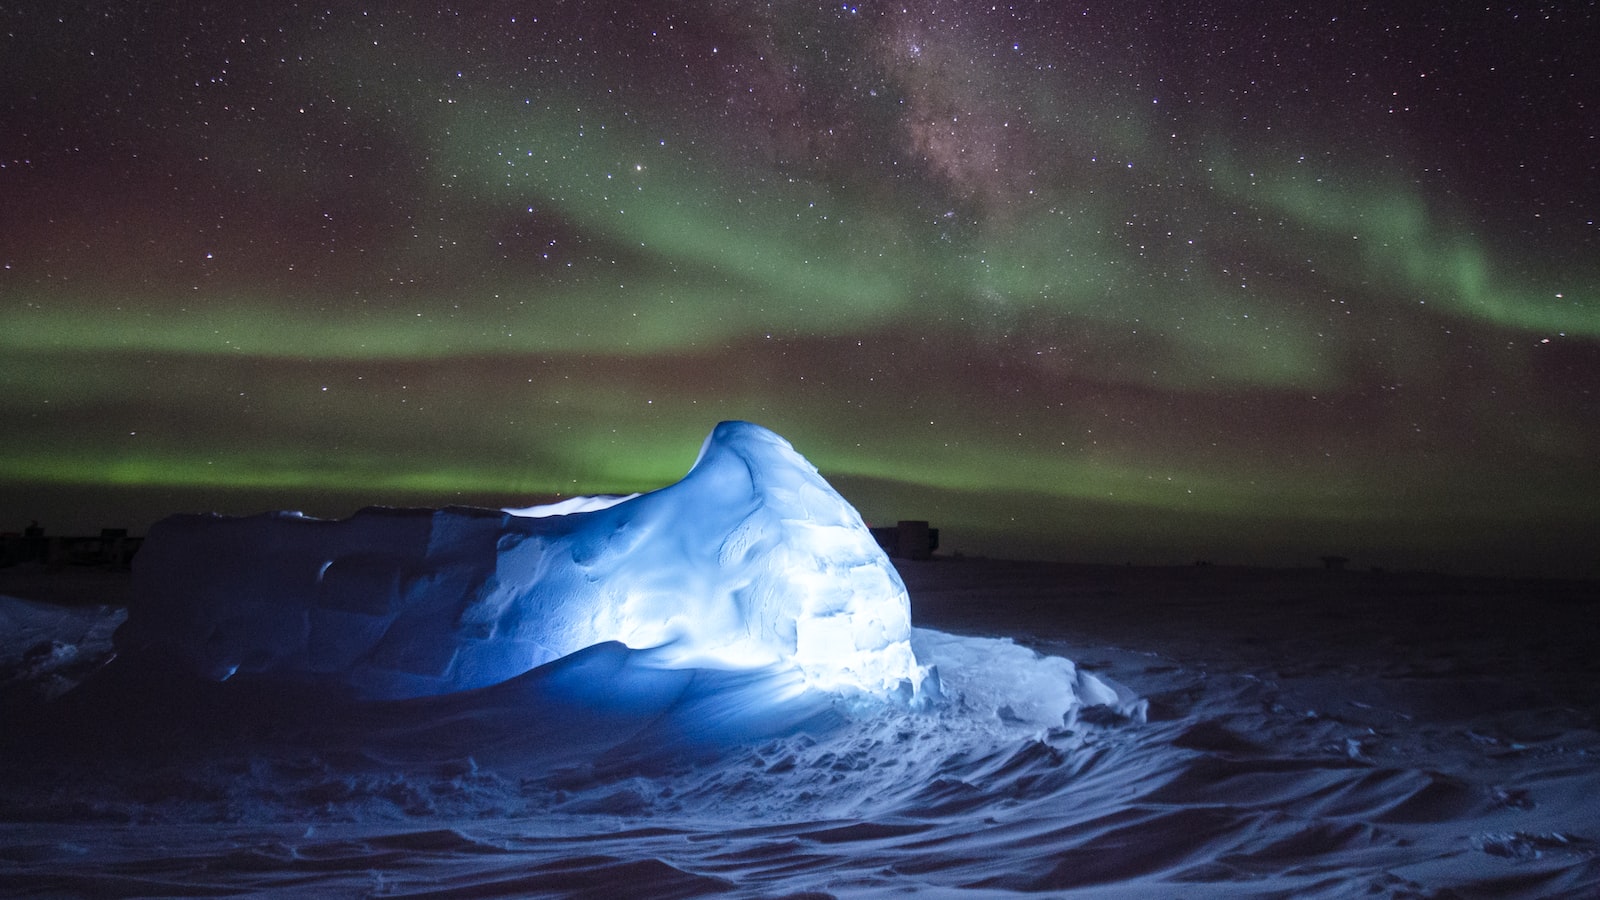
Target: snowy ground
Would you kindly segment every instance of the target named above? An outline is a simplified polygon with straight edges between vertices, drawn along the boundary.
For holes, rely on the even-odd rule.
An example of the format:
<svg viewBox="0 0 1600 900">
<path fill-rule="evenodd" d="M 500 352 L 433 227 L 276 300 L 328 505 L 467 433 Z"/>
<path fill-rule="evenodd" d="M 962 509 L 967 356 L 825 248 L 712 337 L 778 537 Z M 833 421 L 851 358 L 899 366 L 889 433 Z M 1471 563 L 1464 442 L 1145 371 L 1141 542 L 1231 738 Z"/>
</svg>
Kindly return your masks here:
<svg viewBox="0 0 1600 900">
<path fill-rule="evenodd" d="M 1600 896 L 1600 701 L 1595 586 L 1473 581 L 1396 574 L 1128 569 L 946 560 L 904 565 L 920 651 L 936 658 L 951 699 L 929 711 L 795 691 L 782 674 L 661 670 L 647 654 L 600 646 L 493 689 L 424 700 L 369 705 L 245 684 L 200 685 L 154 668 L 104 667 L 118 613 L 125 574 L 0 569 L 0 893 L 9 896 L 878 896 L 901 895 L 1141 897 L 1536 897 Z M 1036 681 L 1058 670 L 1011 645 L 952 636 L 1005 637 L 1113 680 L 1150 701 L 1146 722 L 1101 708 L 1042 724 Z"/>
</svg>

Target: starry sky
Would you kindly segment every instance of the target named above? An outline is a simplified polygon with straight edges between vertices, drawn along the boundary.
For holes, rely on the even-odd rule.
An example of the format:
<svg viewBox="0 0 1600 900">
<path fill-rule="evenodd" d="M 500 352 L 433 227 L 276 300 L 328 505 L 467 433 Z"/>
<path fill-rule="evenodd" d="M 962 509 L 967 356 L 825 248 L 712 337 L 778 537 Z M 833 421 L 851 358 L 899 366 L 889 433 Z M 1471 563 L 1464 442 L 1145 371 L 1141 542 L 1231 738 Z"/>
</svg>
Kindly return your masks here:
<svg viewBox="0 0 1600 900">
<path fill-rule="evenodd" d="M 576 494 L 649 490 L 680 478 L 717 420 L 747 418 L 785 434 L 872 523 L 931 519 L 947 552 L 1099 562 L 1308 565 L 1336 553 L 1357 567 L 1600 576 L 1600 84 L 1596 3 L 1268 4 L 1237 2 L 722 2 L 645 4 L 34 4 L 0 9 L 0 532 L 38 520 L 52 533 L 145 526 L 168 512 L 291 509 L 341 517 L 364 505 L 521 504 Z"/>
</svg>

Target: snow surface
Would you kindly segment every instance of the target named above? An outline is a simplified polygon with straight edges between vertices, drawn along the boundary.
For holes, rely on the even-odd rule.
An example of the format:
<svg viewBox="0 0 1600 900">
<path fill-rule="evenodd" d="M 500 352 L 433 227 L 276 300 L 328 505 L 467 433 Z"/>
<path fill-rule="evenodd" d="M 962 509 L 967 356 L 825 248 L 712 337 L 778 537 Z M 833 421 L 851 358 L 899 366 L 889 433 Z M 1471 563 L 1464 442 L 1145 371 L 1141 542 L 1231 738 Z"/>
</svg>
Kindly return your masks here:
<svg viewBox="0 0 1600 900">
<path fill-rule="evenodd" d="M 135 592 L 121 646 L 127 651 L 168 653 L 211 678 L 247 675 L 314 681 L 370 698 L 395 699 L 486 687 L 589 647 L 614 640 L 634 649 L 657 649 L 654 659 L 673 666 L 797 667 L 810 687 L 916 694 L 929 675 L 911 651 L 909 601 L 902 581 L 852 507 L 783 438 L 750 422 L 723 422 L 713 429 L 691 471 L 677 484 L 633 497 L 577 498 L 557 505 L 510 511 L 367 509 L 344 521 L 317 520 L 287 512 L 244 518 L 174 516 L 153 527 L 135 563 Z"/>
<path fill-rule="evenodd" d="M 95 605 L 106 585 L 72 569 L 51 576 L 73 607 L 0 599 L 0 896 L 540 897 L 715 896 L 1190 898 L 1594 897 L 1600 889 L 1600 706 L 1594 671 L 1593 591 L 1356 574 L 1153 570 L 938 560 L 899 564 L 919 623 L 910 640 L 941 669 L 945 699 L 921 709 L 870 695 L 795 690 L 796 669 L 672 669 L 654 651 L 599 644 L 487 689 L 397 701 L 357 701 L 289 681 L 206 680 L 120 656 L 57 698 L 58 676 L 28 663 L 69 647 L 78 661 L 105 664 L 120 611 Z M 1065 676 L 1066 655 L 1150 698 L 1147 722 L 1028 689 Z M 0 568 L 0 595 L 40 581 Z"/>
<path fill-rule="evenodd" d="M 858 523 L 778 439 L 751 431 L 710 442 L 690 478 L 662 491 L 549 516 L 371 511 L 343 524 L 295 517 L 177 519 L 140 571 L 131 614 L 115 607 L 117 573 L 0 569 L 0 896 L 555 897 L 1312 897 L 1600 897 L 1600 722 L 1592 585 L 1471 582 L 1403 575 L 1198 569 L 1152 570 L 938 559 L 883 568 L 853 538 Z M 501 554 L 531 542 L 545 549 L 535 573 L 557 572 L 585 596 L 574 619 L 592 618 L 595 596 L 631 602 L 632 553 L 694 575 L 761 635 L 749 643 L 717 621 L 674 626 L 673 639 L 596 640 L 469 691 L 458 664 L 396 677 L 376 644 L 310 628 L 319 611 L 367 617 L 461 660 L 462 621 L 492 598 L 542 595 L 495 589 Z M 872 640 L 845 640 L 843 673 L 879 673 L 838 685 L 782 615 L 897 623 L 902 595 L 914 603 L 919 627 L 863 629 Z M 814 529 L 824 533 L 822 563 L 794 559 Z M 746 464 L 766 453 L 790 466 L 775 480 Z M 184 538 L 208 536 L 189 571 L 179 571 Z M 177 586 L 179 600 L 152 600 L 150 576 Z M 926 666 L 919 703 L 897 689 Z M 529 633 L 518 620 L 464 638 Z M 719 549 L 760 525 L 743 554 Z M 779 590 L 799 565 L 799 591 Z M 686 509 L 703 521 L 667 522 Z"/>
</svg>

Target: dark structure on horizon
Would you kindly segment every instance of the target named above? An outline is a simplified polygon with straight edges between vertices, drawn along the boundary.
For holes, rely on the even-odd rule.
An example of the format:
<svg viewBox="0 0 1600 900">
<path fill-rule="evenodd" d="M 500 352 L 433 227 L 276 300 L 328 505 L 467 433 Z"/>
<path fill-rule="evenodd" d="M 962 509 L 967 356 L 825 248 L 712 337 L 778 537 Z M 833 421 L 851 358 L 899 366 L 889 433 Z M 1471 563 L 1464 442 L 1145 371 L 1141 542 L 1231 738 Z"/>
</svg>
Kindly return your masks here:
<svg viewBox="0 0 1600 900">
<path fill-rule="evenodd" d="M 881 548 L 892 558 L 915 559 L 928 559 L 939 546 L 939 530 L 930 526 L 927 520 L 901 520 L 895 526 L 873 527 L 869 529 Z"/>
<path fill-rule="evenodd" d="M 43 529 L 34 522 L 20 535 L 13 532 L 0 533 L 0 567 L 32 562 L 42 563 L 54 567 L 69 565 L 85 565 L 127 568 L 143 541 L 143 537 L 130 537 L 126 528 L 103 528 L 99 536 L 46 536 Z"/>
</svg>

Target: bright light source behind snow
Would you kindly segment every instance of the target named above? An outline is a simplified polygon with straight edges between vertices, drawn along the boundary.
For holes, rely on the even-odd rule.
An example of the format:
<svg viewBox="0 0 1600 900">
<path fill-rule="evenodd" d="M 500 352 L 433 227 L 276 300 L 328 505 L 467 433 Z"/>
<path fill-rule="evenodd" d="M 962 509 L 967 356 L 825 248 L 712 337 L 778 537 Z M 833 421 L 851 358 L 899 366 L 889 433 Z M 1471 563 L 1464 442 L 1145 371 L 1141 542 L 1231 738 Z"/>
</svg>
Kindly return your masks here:
<svg viewBox="0 0 1600 900">
<path fill-rule="evenodd" d="M 365 697 L 390 699 L 452 692 L 499 683 L 566 655 L 609 641 L 656 651 L 652 658 L 666 665 L 729 668 L 798 667 L 808 685 L 829 690 L 915 693 L 928 675 L 911 650 L 909 601 L 902 581 L 852 507 L 782 437 L 748 422 L 724 422 L 707 438 L 691 471 L 678 483 L 641 496 L 571 500 L 559 507 L 517 511 L 367 509 L 344 521 L 323 521 L 285 512 L 246 518 L 175 516 L 154 527 L 137 560 L 135 599 L 124 645 L 158 644 L 214 678 L 241 673 L 340 684 Z"/>
</svg>

